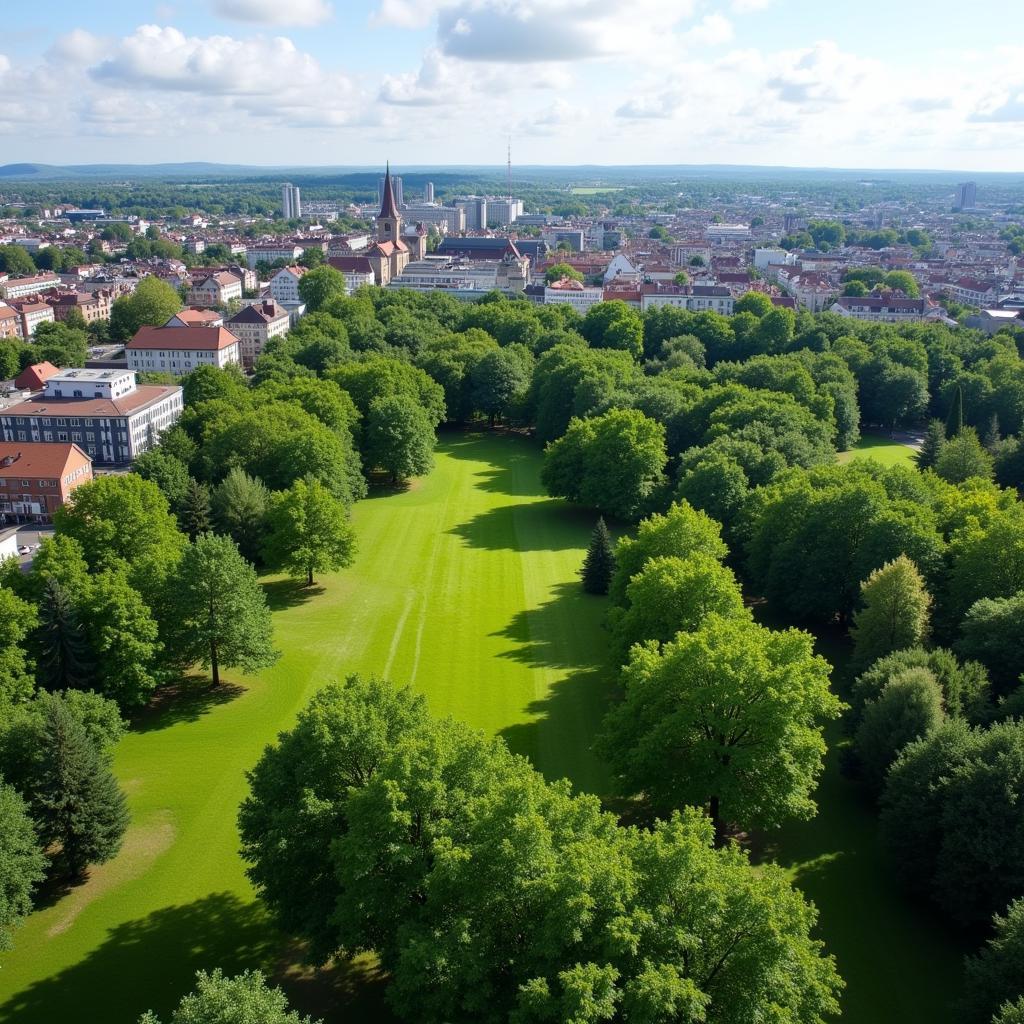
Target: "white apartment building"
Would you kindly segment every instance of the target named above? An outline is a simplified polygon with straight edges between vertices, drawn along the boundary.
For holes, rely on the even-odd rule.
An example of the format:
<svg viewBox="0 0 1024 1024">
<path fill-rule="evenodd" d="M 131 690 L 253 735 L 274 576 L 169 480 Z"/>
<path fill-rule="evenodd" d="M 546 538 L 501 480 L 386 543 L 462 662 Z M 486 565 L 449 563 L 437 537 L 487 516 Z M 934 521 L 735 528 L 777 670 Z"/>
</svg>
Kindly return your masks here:
<svg viewBox="0 0 1024 1024">
<path fill-rule="evenodd" d="M 680 285 L 658 282 L 642 285 L 640 291 L 641 311 L 662 306 L 670 306 L 691 311 L 710 311 L 725 315 L 732 315 L 734 308 L 734 298 L 728 287 L 717 285 Z"/>
<path fill-rule="evenodd" d="M 193 284 L 188 293 L 187 300 L 190 305 L 210 307 L 224 307 L 234 300 L 240 302 L 243 296 L 243 288 L 242 281 L 233 274 L 225 272 L 217 272 Z"/>
<path fill-rule="evenodd" d="M 939 307 L 930 306 L 927 300 L 923 298 L 916 299 L 891 294 L 887 295 L 841 296 L 830 308 L 830 312 L 860 320 L 890 322 L 920 321 L 941 314 Z"/>
<path fill-rule="evenodd" d="M 745 240 L 751 238 L 751 230 L 749 224 L 732 224 L 717 223 L 708 225 L 705 229 L 705 236 L 709 241 L 718 242 Z"/>
<path fill-rule="evenodd" d="M 269 284 L 270 295 L 277 302 L 286 306 L 294 306 L 302 302 L 298 289 L 299 282 L 306 272 L 306 268 L 298 266 L 289 266 L 277 270 L 271 278 Z"/>
<path fill-rule="evenodd" d="M 373 267 L 368 257 L 353 254 L 328 257 L 327 264 L 342 274 L 345 278 L 347 294 L 351 295 L 360 287 L 374 284 L 375 280 Z"/>
<path fill-rule="evenodd" d="M 302 217 L 302 212 L 300 188 L 289 183 L 284 183 L 282 187 L 282 202 L 283 216 L 285 220 L 297 219 Z"/>
<path fill-rule="evenodd" d="M 159 327 L 143 326 L 125 346 L 125 350 L 129 369 L 135 371 L 164 372 L 181 377 L 202 365 L 220 368 L 241 363 L 241 352 L 238 338 L 225 327 Z"/>
<path fill-rule="evenodd" d="M 0 281 L 0 297 L 8 300 L 24 298 L 59 288 L 62 283 L 59 275 L 51 272 L 46 272 L 26 277 L 10 277 L 5 275 Z"/>
<path fill-rule="evenodd" d="M 278 242 L 258 245 L 247 246 L 245 255 L 249 269 L 254 270 L 259 262 L 271 263 L 281 260 L 295 261 L 303 254 L 303 248 L 293 243 L 284 243 Z"/>
<path fill-rule="evenodd" d="M 568 303 L 576 308 L 584 315 L 590 308 L 603 300 L 603 287 L 588 287 L 581 282 L 566 278 L 545 287 L 544 292 L 544 304 Z"/>
<path fill-rule="evenodd" d="M 27 340 L 33 337 L 39 324 L 47 322 L 53 322 L 55 318 L 53 307 L 47 303 L 34 300 L 16 300 L 10 300 L 9 304 L 19 315 L 21 323 L 21 337 Z"/>
</svg>

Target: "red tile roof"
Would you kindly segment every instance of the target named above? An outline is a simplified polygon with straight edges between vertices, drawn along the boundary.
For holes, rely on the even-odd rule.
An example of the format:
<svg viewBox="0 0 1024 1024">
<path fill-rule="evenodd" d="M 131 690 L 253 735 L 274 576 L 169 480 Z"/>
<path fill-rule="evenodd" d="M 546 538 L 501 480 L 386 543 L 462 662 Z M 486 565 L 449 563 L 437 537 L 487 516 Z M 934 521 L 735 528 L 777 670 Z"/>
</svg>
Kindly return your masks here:
<svg viewBox="0 0 1024 1024">
<path fill-rule="evenodd" d="M 230 331 L 223 327 L 209 327 L 199 326 L 184 328 L 143 326 L 126 345 L 126 349 L 141 350 L 220 351 L 237 344 L 238 340 Z"/>
<path fill-rule="evenodd" d="M 91 464 L 91 458 L 75 443 L 20 442 L 0 442 L 0 478 L 51 479 L 60 479 L 67 473 L 70 463 L 76 468 L 83 463 Z M 3 465 L 8 458 L 14 460 L 8 465 Z"/>
<path fill-rule="evenodd" d="M 156 402 L 181 389 L 175 386 L 139 385 L 135 390 L 117 399 L 96 398 L 92 399 L 58 398 L 49 397 L 44 394 L 34 395 L 24 401 L 0 410 L 0 417 L 21 416 L 28 417 L 46 415 L 101 417 L 118 417 L 131 414 Z"/>
<path fill-rule="evenodd" d="M 29 365 L 16 377 L 14 382 L 16 387 L 23 390 L 36 391 L 42 390 L 47 380 L 60 372 L 59 368 L 48 361 Z"/>
</svg>

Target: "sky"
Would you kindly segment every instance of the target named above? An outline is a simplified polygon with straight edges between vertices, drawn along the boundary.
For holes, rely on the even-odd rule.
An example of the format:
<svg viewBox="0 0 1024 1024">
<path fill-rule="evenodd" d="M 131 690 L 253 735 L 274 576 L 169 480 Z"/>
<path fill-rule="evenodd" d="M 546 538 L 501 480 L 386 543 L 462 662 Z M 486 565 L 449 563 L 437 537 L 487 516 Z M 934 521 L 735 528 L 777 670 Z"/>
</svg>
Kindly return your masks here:
<svg viewBox="0 0 1024 1024">
<path fill-rule="evenodd" d="M 733 164 L 1024 172 L 1024 41 L 1019 0 L 861 0 L 857 4 L 810 0 L 101 0 L 48 0 L 46 4 L 11 3 L 0 38 L 0 161 L 57 163 L 207 161 L 269 165 L 420 165 L 503 164 L 510 138 L 514 164 Z"/>
</svg>

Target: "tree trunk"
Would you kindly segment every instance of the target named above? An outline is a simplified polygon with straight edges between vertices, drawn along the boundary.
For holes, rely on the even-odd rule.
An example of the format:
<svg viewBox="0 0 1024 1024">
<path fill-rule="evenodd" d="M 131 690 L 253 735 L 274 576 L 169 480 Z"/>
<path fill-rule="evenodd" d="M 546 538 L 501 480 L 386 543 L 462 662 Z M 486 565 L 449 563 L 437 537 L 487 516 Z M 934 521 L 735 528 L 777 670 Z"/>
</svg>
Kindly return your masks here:
<svg viewBox="0 0 1024 1024">
<path fill-rule="evenodd" d="M 312 564 L 307 565 L 307 587 L 311 587 L 314 583 L 313 568 Z"/>
<path fill-rule="evenodd" d="M 211 641 L 210 647 L 211 661 L 212 684 L 215 688 L 220 682 L 219 672 L 218 653 L 216 641 Z"/>
<path fill-rule="evenodd" d="M 720 848 L 724 846 L 725 838 L 725 825 L 720 816 L 720 802 L 718 796 L 712 796 L 709 801 L 709 813 L 712 821 L 714 832 L 714 843 L 716 848 Z"/>
<path fill-rule="evenodd" d="M 489 416 L 489 429 L 493 430 L 495 423 L 495 415 L 492 411 Z"/>
</svg>

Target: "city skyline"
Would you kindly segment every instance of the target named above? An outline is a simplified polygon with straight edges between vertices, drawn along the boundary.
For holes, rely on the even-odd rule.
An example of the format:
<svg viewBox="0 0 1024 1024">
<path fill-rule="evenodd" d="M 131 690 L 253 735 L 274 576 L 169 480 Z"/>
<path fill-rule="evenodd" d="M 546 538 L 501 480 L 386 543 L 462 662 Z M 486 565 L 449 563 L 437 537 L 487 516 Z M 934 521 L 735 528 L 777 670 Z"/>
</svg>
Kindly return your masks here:
<svg viewBox="0 0 1024 1024">
<path fill-rule="evenodd" d="M 421 0 L 291 0 L 184 0 L 168 3 L 82 5 L 56 0 L 44 25 L 24 6 L 11 12 L 0 50 L 0 132 L 7 162 L 34 161 L 58 164 L 199 160 L 268 166 L 328 166 L 500 164 L 508 137 L 519 165 L 723 164 L 980 172 L 1024 169 L 1024 47 L 999 46 L 999 24 L 1012 24 L 1013 4 L 985 2 L 966 20 L 961 4 L 932 4 L 927 15 L 871 2 L 821 18 L 820 7 L 805 0 L 637 0 L 626 17 L 610 0 Z"/>
</svg>

